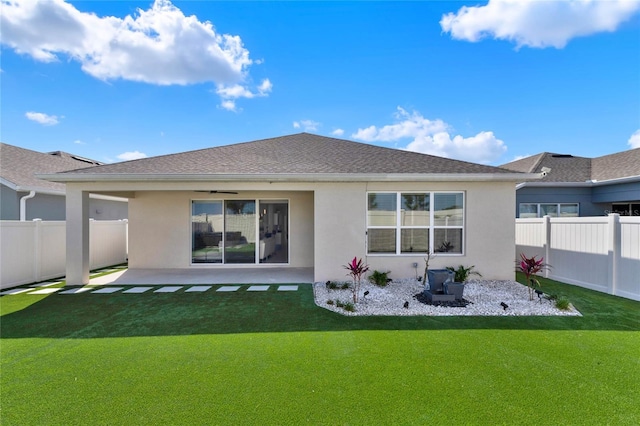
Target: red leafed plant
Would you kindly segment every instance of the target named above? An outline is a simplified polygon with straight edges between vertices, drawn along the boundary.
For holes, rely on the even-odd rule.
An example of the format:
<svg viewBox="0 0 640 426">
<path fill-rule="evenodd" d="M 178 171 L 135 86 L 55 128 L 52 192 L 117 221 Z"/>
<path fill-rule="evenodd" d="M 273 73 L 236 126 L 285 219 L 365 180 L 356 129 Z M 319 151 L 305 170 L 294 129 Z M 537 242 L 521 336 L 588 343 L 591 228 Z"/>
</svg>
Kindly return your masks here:
<svg viewBox="0 0 640 426">
<path fill-rule="evenodd" d="M 530 257 L 532 258 L 527 258 L 524 253 L 520 253 L 521 260 L 519 266 L 520 270 L 524 273 L 527 281 L 527 285 L 529 289 L 530 300 L 533 300 L 533 286 L 541 287 L 539 280 L 536 278 L 532 277 L 549 266 L 543 263 L 544 258 L 540 258 L 539 260 L 536 260 L 536 256 Z"/>
<path fill-rule="evenodd" d="M 357 303 L 357 300 L 361 282 L 361 276 L 369 270 L 369 266 L 364 263 L 362 259 L 357 259 L 357 255 L 352 261 L 343 267 L 349 271 L 348 275 L 352 277 L 354 284 L 352 291 L 353 291 L 353 299 L 354 303 Z"/>
</svg>

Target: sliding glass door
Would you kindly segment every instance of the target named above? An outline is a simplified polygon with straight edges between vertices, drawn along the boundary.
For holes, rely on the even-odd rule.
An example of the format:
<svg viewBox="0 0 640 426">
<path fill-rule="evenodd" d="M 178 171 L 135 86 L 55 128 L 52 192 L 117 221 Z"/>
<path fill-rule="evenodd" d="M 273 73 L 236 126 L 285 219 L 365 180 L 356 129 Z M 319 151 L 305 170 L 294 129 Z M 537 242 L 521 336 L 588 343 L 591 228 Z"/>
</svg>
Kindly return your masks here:
<svg viewBox="0 0 640 426">
<path fill-rule="evenodd" d="M 192 264 L 237 264 L 276 263 L 285 264 L 289 262 L 288 251 L 288 200 L 193 200 L 191 210 L 192 220 Z"/>
<path fill-rule="evenodd" d="M 242 264 L 245 263 L 256 263 L 256 204 L 255 200 L 231 200 L 225 202 L 225 224 L 224 263 Z"/>
</svg>

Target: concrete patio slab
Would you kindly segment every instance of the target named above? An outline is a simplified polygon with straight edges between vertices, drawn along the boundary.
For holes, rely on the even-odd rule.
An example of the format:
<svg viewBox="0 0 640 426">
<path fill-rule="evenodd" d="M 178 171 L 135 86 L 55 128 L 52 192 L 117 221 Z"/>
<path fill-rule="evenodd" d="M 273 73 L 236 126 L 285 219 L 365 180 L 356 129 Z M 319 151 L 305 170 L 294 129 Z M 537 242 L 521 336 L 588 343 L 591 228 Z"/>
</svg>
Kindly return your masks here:
<svg viewBox="0 0 640 426">
<path fill-rule="evenodd" d="M 60 284 L 60 281 L 55 281 L 57 282 L 44 282 L 30 285 L 30 287 L 40 288 L 43 287 L 48 287 L 52 286 L 56 284 Z"/>
<path fill-rule="evenodd" d="M 81 288 L 76 288 L 63 291 L 57 294 L 78 294 L 86 292 L 95 289 L 95 287 L 79 287 Z"/>
<path fill-rule="evenodd" d="M 89 280 L 91 285 L 159 285 L 168 284 L 172 285 L 207 284 L 313 284 L 314 268 L 267 267 L 230 268 L 200 268 L 178 269 L 130 269 L 119 271 Z"/>
<path fill-rule="evenodd" d="M 122 292 L 124 293 L 131 294 L 138 294 L 143 293 L 153 288 L 151 287 L 133 287 L 129 289 Z"/>
<path fill-rule="evenodd" d="M 253 285 L 255 286 L 251 286 L 246 290 L 249 291 L 268 291 L 268 290 L 270 286 L 266 285 Z"/>
<path fill-rule="evenodd" d="M 92 292 L 92 294 L 110 294 L 114 293 L 123 289 L 123 287 L 105 287 Z"/>
<path fill-rule="evenodd" d="M 240 286 L 222 286 L 215 291 L 220 292 L 234 292 L 240 289 Z"/>
<path fill-rule="evenodd" d="M 165 286 L 167 287 L 162 287 L 154 291 L 154 293 L 173 293 L 181 289 L 183 287 L 181 286 Z"/>
<path fill-rule="evenodd" d="M 13 289 L 1 292 L 0 291 L 0 295 L 15 295 L 23 293 L 29 291 L 34 290 L 31 288 L 15 288 Z"/>
<path fill-rule="evenodd" d="M 296 285 L 280 285 L 282 286 L 278 286 L 278 291 L 296 291 L 298 290 L 298 286 Z"/>
<path fill-rule="evenodd" d="M 207 291 L 213 287 L 211 286 L 194 286 L 185 290 L 185 292 L 203 292 Z"/>
<path fill-rule="evenodd" d="M 61 290 L 61 288 L 45 288 L 38 290 L 27 293 L 30 295 L 36 295 L 51 294 Z"/>
</svg>

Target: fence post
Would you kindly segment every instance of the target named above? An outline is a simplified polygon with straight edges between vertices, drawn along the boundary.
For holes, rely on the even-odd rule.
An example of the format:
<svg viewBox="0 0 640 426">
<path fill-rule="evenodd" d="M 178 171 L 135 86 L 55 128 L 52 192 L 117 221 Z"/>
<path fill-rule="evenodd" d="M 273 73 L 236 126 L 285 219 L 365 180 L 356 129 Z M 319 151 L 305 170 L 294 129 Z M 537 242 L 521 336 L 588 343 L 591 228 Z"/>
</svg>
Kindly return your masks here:
<svg viewBox="0 0 640 426">
<path fill-rule="evenodd" d="M 551 229 L 550 216 L 546 214 L 543 218 L 544 245 L 544 257 L 546 266 L 551 264 L 550 256 L 551 250 L 550 251 L 551 239 Z M 550 272 L 548 267 L 544 269 L 543 275 L 545 278 L 549 278 Z"/>
<path fill-rule="evenodd" d="M 42 219 L 38 218 L 33 219 L 34 226 L 33 230 L 34 234 L 34 255 L 33 274 L 34 282 L 38 282 L 42 280 Z"/>
<path fill-rule="evenodd" d="M 609 219 L 608 234 L 608 253 L 609 259 L 608 272 L 608 293 L 614 295 L 617 293 L 618 279 L 618 271 L 621 253 L 621 232 L 620 215 L 616 213 L 612 213 L 608 215 Z"/>
</svg>

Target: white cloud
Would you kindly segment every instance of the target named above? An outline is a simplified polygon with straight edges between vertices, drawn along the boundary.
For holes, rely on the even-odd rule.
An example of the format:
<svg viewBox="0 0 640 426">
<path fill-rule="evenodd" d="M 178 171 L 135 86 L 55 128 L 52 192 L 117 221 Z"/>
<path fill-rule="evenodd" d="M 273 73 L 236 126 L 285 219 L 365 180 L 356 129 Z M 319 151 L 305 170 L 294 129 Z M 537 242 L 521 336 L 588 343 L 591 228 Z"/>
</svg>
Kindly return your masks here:
<svg viewBox="0 0 640 426">
<path fill-rule="evenodd" d="M 353 138 L 369 142 L 397 142 L 407 139 L 412 139 L 405 148 L 406 150 L 481 163 L 490 163 L 496 160 L 506 152 L 507 148 L 503 141 L 495 137 L 494 133 L 489 131 L 483 131 L 474 136 L 466 137 L 459 135 L 451 136 L 451 127 L 441 120 L 430 120 L 425 118 L 417 111 L 410 113 L 399 106 L 395 115 L 396 123 L 381 127 L 371 126 L 361 129 L 352 135 Z"/>
<path fill-rule="evenodd" d="M 519 47 L 525 46 L 537 48 L 553 47 L 562 48 L 573 38 L 604 32 L 614 32 L 620 24 L 627 20 L 640 9 L 640 2 L 636 0 L 612 0 L 604 1 L 582 0 L 545 1 L 537 0 L 490 0 L 488 4 L 481 6 L 463 6 L 455 13 L 449 13 L 443 16 L 440 22 L 443 31 L 451 34 L 454 39 L 476 42 L 486 37 L 514 42 Z"/>
<path fill-rule="evenodd" d="M 220 105 L 220 107 L 229 111 L 236 112 L 237 112 L 235 101 L 227 99 L 228 100 L 223 100 Z"/>
<path fill-rule="evenodd" d="M 337 136 L 343 136 L 344 134 L 344 130 L 340 128 L 337 128 L 331 132 L 332 135 Z"/>
<path fill-rule="evenodd" d="M 303 120 L 299 121 L 294 121 L 292 126 L 296 129 L 301 129 L 301 128 L 306 132 L 311 132 L 319 130 L 317 129 L 322 125 L 319 122 L 311 120 Z"/>
<path fill-rule="evenodd" d="M 80 140 L 76 140 L 72 143 L 80 145 L 85 145 L 86 143 Z"/>
<path fill-rule="evenodd" d="M 248 69 L 253 63 L 239 36 L 217 33 L 211 22 L 199 20 L 196 16 L 186 16 L 168 0 L 156 0 L 148 10 L 138 9 L 135 14 L 122 18 L 111 16 L 100 17 L 92 13 L 81 12 L 72 5 L 62 0 L 37 1 L 29 0 L 2 0 L 2 13 L 0 17 L 0 38 L 4 44 L 18 52 L 44 62 L 57 61 L 62 55 L 78 62 L 86 73 L 103 80 L 123 79 L 161 85 L 183 85 L 211 82 L 233 94 L 238 91 L 237 87 L 247 79 Z M 248 90 L 237 97 L 267 96 L 271 89 L 271 83 L 266 78 L 253 96 L 247 96 Z"/>
<path fill-rule="evenodd" d="M 633 149 L 638 148 L 640 148 L 640 129 L 636 130 L 631 136 L 628 141 L 628 145 Z"/>
<path fill-rule="evenodd" d="M 136 150 L 137 151 L 130 151 L 117 155 L 117 159 L 124 161 L 134 160 L 148 157 L 145 153 L 140 152 Z"/>
<path fill-rule="evenodd" d="M 33 121 L 37 122 L 43 125 L 55 125 L 59 123 L 59 118 L 54 115 L 50 115 L 43 113 L 30 111 L 25 113 L 26 118 Z"/>
<path fill-rule="evenodd" d="M 223 85 L 219 85 L 215 92 L 222 98 L 221 107 L 230 111 L 237 111 L 235 101 L 235 99 L 242 98 L 251 98 L 268 96 L 272 89 L 272 84 L 269 79 L 264 79 L 254 92 L 249 89 L 245 86 L 237 84 L 227 86 Z"/>
</svg>

